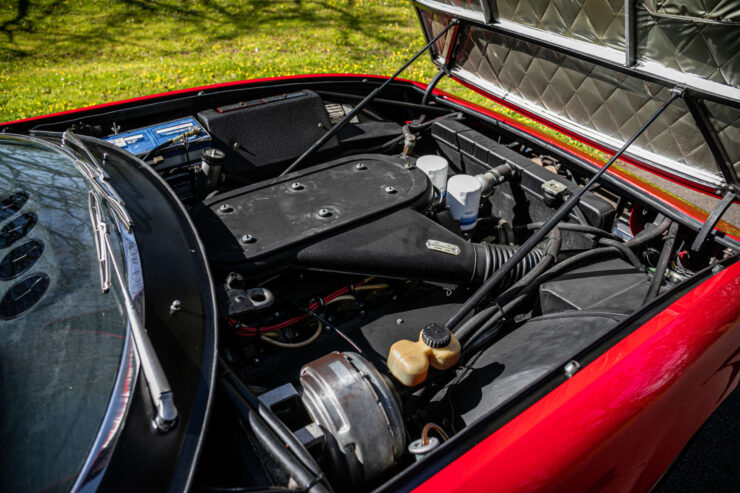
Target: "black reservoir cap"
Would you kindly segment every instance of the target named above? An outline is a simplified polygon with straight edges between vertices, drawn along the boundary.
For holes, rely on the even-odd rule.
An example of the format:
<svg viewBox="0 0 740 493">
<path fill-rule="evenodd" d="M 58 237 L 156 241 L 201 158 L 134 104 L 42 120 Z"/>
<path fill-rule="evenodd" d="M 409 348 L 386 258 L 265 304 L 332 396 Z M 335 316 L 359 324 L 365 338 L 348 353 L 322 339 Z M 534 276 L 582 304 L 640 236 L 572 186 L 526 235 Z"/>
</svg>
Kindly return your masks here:
<svg viewBox="0 0 740 493">
<path fill-rule="evenodd" d="M 432 348 L 439 348 L 447 346 L 451 340 L 451 334 L 450 330 L 436 323 L 433 323 L 426 326 L 422 331 L 422 341 L 428 346 Z"/>
</svg>

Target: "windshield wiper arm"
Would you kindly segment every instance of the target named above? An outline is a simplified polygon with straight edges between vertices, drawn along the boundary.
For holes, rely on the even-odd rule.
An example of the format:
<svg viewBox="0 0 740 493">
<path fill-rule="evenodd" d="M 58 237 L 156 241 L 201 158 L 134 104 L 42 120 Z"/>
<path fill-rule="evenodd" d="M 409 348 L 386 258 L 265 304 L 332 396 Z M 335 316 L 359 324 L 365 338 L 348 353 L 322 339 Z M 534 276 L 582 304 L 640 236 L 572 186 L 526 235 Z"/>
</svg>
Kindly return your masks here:
<svg viewBox="0 0 740 493">
<path fill-rule="evenodd" d="M 116 261 L 109 237 L 110 229 L 104 218 L 99 199 L 95 190 L 89 190 L 89 214 L 94 231 L 95 243 L 98 258 L 102 292 L 108 292 L 111 286 L 110 271 L 112 266 L 121 289 L 134 343 L 141 363 L 142 372 L 145 379 L 155 408 L 154 426 L 158 431 L 166 432 L 173 428 L 176 422 L 178 414 L 175 404 L 171 387 L 146 330 L 136 310 L 127 284 L 124 280 L 120 267 Z M 108 200 L 109 205 L 113 204 Z"/>
<path fill-rule="evenodd" d="M 111 209 L 129 232 L 133 223 L 126 209 L 123 201 L 108 182 L 109 177 L 87 146 L 72 131 L 65 131 L 62 135 L 62 146 L 66 145 L 71 148 L 70 143 L 88 159 L 84 160 L 75 158 L 76 163 L 93 185 L 97 193 L 105 198 Z"/>
<path fill-rule="evenodd" d="M 173 392 L 143 323 L 140 319 L 129 292 L 129 288 L 123 277 L 120 267 L 116 261 L 109 237 L 107 225 L 102 229 L 106 232 L 102 235 L 103 241 L 103 246 L 107 254 L 108 261 L 107 265 L 112 266 L 123 296 L 125 307 L 129 320 L 134 341 L 141 364 L 142 372 L 147 384 L 151 398 L 155 407 L 155 416 L 152 424 L 159 432 L 166 432 L 172 429 L 176 422 L 178 414 L 174 401 Z"/>
</svg>

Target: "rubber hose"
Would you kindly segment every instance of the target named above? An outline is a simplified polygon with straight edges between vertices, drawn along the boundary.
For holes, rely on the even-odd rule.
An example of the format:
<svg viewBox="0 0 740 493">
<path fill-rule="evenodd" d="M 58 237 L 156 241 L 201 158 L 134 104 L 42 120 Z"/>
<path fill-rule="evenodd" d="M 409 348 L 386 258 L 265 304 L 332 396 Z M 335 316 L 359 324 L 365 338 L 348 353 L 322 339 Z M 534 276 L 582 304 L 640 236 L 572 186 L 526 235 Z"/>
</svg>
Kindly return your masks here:
<svg viewBox="0 0 740 493">
<path fill-rule="evenodd" d="M 677 236 L 679 224 L 674 222 L 670 227 L 657 264 L 654 276 L 651 281 L 649 288 L 644 301 L 646 303 L 650 301 L 656 297 L 665 274 Z"/>
<path fill-rule="evenodd" d="M 569 231 L 580 232 L 605 237 L 613 237 L 613 234 L 597 227 L 572 223 L 562 222 L 558 223 L 557 227 L 564 231 Z M 534 230 L 539 229 L 546 223 L 542 222 L 538 222 L 534 223 L 526 224 L 525 228 L 529 230 Z"/>
<path fill-rule="evenodd" d="M 643 272 L 645 269 L 644 265 L 640 262 L 638 258 L 632 250 L 619 241 L 605 238 L 600 239 L 600 243 L 607 246 L 611 246 L 619 249 L 623 256 L 633 264 L 633 265 L 638 271 Z"/>
<path fill-rule="evenodd" d="M 454 331 L 457 338 L 463 343 L 470 333 L 478 328 L 483 321 L 489 318 L 494 312 L 500 308 L 499 303 L 505 303 L 514 294 L 520 289 L 525 287 L 545 271 L 557 258 L 561 244 L 561 236 L 559 228 L 555 227 L 548 235 L 549 239 L 545 250 L 545 254 L 537 264 L 507 290 L 498 297 L 495 305 L 482 310 L 462 324 L 458 329 Z"/>
<path fill-rule="evenodd" d="M 510 258 L 515 254 L 519 247 L 517 246 L 482 243 L 476 245 L 482 249 L 486 259 L 482 278 L 479 280 L 483 281 L 487 279 L 492 275 Z M 506 288 L 523 277 L 539 263 L 543 256 L 543 252 L 538 249 L 532 249 L 501 281 L 500 287 Z M 480 269 L 475 270 L 480 271 Z"/>
<path fill-rule="evenodd" d="M 631 239 L 625 242 L 624 245 L 630 248 L 633 248 L 641 245 L 663 234 L 670 226 L 672 222 L 669 218 L 665 218 L 657 227 L 649 228 L 645 228 Z"/>
</svg>

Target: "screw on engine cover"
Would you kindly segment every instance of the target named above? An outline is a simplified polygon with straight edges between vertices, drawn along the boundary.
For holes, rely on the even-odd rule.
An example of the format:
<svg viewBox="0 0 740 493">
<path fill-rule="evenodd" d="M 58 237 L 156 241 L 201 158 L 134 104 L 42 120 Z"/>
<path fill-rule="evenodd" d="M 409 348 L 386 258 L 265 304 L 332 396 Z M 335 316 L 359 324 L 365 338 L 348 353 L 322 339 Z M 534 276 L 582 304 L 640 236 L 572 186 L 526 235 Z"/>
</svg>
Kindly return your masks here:
<svg viewBox="0 0 740 493">
<path fill-rule="evenodd" d="M 565 365 L 563 369 L 566 378 L 571 378 L 575 373 L 579 371 L 581 367 L 580 365 L 577 361 L 573 360 L 572 360 Z"/>
<path fill-rule="evenodd" d="M 363 163 L 358 163 L 355 165 L 355 169 L 358 170 L 366 170 L 367 168 L 367 166 Z"/>
<path fill-rule="evenodd" d="M 304 187 L 301 183 L 297 182 L 293 182 L 291 185 L 291 189 L 294 190 L 303 190 L 304 188 Z"/>
<path fill-rule="evenodd" d="M 391 186 L 386 186 L 384 189 L 384 191 L 388 194 L 395 194 L 397 191 L 398 190 Z"/>
<path fill-rule="evenodd" d="M 256 237 L 250 234 L 245 234 L 241 236 L 241 242 L 245 244 L 247 244 L 252 243 L 256 241 Z"/>
<path fill-rule="evenodd" d="M 181 301 L 177 299 L 176 299 L 174 300 L 173 300 L 170 306 L 170 315 L 174 315 L 177 312 L 181 310 Z"/>
<path fill-rule="evenodd" d="M 328 217 L 332 215 L 331 211 L 325 208 L 322 208 L 318 210 L 318 215 L 321 217 Z"/>
<path fill-rule="evenodd" d="M 404 322 L 405 321 L 401 318 L 399 318 L 396 320 L 396 324 L 399 325 L 403 324 Z"/>
<path fill-rule="evenodd" d="M 219 207 L 219 211 L 222 213 L 229 213 L 233 211 L 233 208 L 228 204 L 223 204 Z"/>
</svg>

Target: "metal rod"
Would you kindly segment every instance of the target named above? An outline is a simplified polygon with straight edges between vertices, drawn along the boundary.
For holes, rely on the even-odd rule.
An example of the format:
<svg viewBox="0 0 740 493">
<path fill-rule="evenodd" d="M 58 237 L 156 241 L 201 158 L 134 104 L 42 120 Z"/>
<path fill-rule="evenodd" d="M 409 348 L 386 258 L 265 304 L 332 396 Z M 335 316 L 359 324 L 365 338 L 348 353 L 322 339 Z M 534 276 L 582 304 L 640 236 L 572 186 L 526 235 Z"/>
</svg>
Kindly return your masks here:
<svg viewBox="0 0 740 493">
<path fill-rule="evenodd" d="M 636 61 L 636 49 L 637 45 L 636 32 L 636 21 L 635 0 L 625 0 L 625 67 L 632 67 Z"/>
<path fill-rule="evenodd" d="M 545 224 L 545 225 L 529 238 L 503 266 L 481 286 L 445 324 L 447 328 L 452 329 L 463 320 L 468 313 L 489 294 L 492 289 L 497 286 L 500 282 L 561 220 L 568 215 L 573 208 L 577 205 L 580 199 L 598 180 L 608 169 L 626 150 L 673 101 L 682 96 L 682 92 L 674 90 L 668 100 L 654 113 L 604 166 L 581 188 L 565 202 Z"/>
<path fill-rule="evenodd" d="M 716 131 L 709 118 L 705 104 L 691 96 L 685 94 L 684 99 L 688 109 L 694 119 L 697 126 L 712 154 L 714 159 L 728 186 L 738 185 L 738 179 L 732 167 L 731 161 L 727 153 L 718 136 Z"/>
<path fill-rule="evenodd" d="M 436 36 L 414 55 L 400 68 L 389 78 L 382 84 L 371 92 L 368 96 L 359 103 L 340 121 L 329 130 L 287 168 L 281 173 L 281 177 L 297 168 L 313 153 L 322 146 L 362 110 L 378 94 L 431 46 L 454 26 L 458 23 L 457 19 L 453 19 L 448 26 L 447 26 Z"/>
<path fill-rule="evenodd" d="M 448 113 L 452 111 L 446 107 L 437 107 L 425 106 L 419 103 L 415 103 L 404 101 L 400 101 L 381 98 L 376 98 L 372 101 L 377 104 L 420 110 L 429 110 L 441 113 Z M 319 90 L 314 91 L 321 96 L 325 96 L 331 98 L 338 98 L 350 100 L 362 100 L 365 96 L 347 93 L 333 91 Z"/>
</svg>

